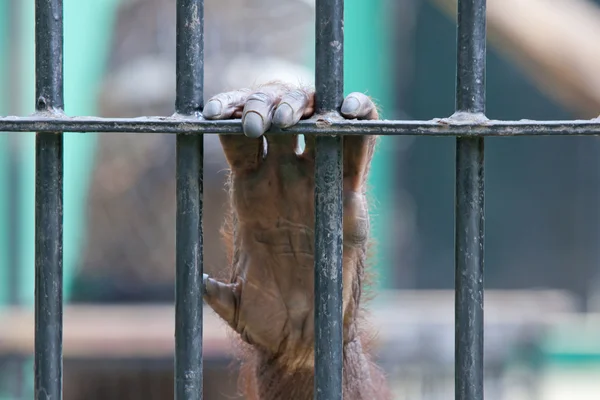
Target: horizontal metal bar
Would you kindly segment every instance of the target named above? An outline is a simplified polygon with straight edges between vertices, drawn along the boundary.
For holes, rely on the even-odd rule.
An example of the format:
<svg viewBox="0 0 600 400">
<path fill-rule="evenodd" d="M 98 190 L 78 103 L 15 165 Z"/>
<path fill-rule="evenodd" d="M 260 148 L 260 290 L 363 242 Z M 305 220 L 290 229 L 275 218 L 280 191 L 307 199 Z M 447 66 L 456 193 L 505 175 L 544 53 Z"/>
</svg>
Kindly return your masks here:
<svg viewBox="0 0 600 400">
<path fill-rule="evenodd" d="M 507 121 L 499 120 L 471 121 L 449 118 L 422 121 L 396 120 L 363 121 L 353 120 L 321 120 L 313 119 L 300 121 L 296 126 L 283 130 L 271 127 L 270 134 L 329 134 L 333 133 L 345 135 L 381 135 L 385 136 L 402 135 L 433 136 L 524 136 L 545 135 L 549 136 L 560 135 L 583 136 L 600 135 L 600 119 L 541 121 L 529 120 Z M 50 117 L 45 113 L 26 117 L 0 117 L 0 132 L 107 132 L 142 133 L 163 133 L 172 134 L 181 133 L 242 134 L 241 120 L 210 121 L 187 116 L 123 118 L 71 117 L 58 115 Z"/>
</svg>

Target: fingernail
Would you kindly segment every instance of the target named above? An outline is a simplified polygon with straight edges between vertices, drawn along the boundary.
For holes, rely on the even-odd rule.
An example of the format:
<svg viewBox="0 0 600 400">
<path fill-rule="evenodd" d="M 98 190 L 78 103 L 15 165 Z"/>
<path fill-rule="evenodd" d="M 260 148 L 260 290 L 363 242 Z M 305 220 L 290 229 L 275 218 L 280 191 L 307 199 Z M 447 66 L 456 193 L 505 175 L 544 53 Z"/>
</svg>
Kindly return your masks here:
<svg viewBox="0 0 600 400">
<path fill-rule="evenodd" d="M 342 106 L 341 111 L 344 114 L 353 114 L 359 111 L 360 104 L 359 100 L 354 97 L 349 97 L 343 102 Z"/>
<path fill-rule="evenodd" d="M 206 295 L 207 291 L 206 287 L 208 283 L 209 275 L 205 273 L 203 273 L 202 291 L 204 295 L 205 293 Z"/>
<path fill-rule="evenodd" d="M 247 137 L 256 138 L 260 137 L 264 132 L 264 123 L 263 119 L 261 115 L 255 112 L 249 112 L 244 115 L 243 127 L 244 133 Z"/>
<path fill-rule="evenodd" d="M 205 106 L 203 110 L 203 115 L 208 118 L 212 118 L 216 117 L 220 115 L 222 111 L 222 106 L 220 101 L 216 100 L 210 100 Z"/>
<path fill-rule="evenodd" d="M 293 115 L 293 111 L 290 105 L 285 103 L 279 105 L 277 109 L 273 118 L 273 123 L 279 127 L 284 128 L 289 126 L 294 122 L 292 121 Z"/>
</svg>

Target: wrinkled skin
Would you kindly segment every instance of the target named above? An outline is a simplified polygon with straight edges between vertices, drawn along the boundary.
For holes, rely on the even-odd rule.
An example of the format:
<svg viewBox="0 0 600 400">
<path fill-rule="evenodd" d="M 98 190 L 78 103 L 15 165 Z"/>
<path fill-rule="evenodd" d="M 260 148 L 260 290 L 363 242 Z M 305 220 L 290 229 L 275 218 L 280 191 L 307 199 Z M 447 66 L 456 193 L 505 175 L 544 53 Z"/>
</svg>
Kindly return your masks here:
<svg viewBox="0 0 600 400">
<path fill-rule="evenodd" d="M 272 125 L 285 129 L 314 114 L 314 93 L 308 89 L 294 88 L 278 83 L 270 83 L 254 90 L 246 89 L 220 94 L 210 99 L 202 112 L 207 119 L 242 118 L 245 136 L 224 135 L 219 137 L 231 170 L 231 209 L 232 274 L 230 282 L 221 282 L 205 276 L 205 300 L 244 340 L 259 352 L 263 365 L 257 365 L 257 372 L 271 366 L 292 373 L 307 374 L 311 380 L 314 366 L 314 172 L 315 144 L 314 137 L 307 137 L 305 150 L 299 155 L 296 135 L 265 135 L 268 146 L 265 153 L 263 135 Z M 365 191 L 365 184 L 376 140 L 373 136 L 346 136 L 344 140 L 344 239 L 343 294 L 345 371 L 359 370 L 353 377 L 363 379 L 362 385 L 368 385 L 370 367 L 362 353 L 357 320 L 363 280 L 369 225 Z M 360 93 L 351 93 L 345 98 L 340 113 L 350 119 L 378 119 L 377 109 L 368 97 Z M 291 400 L 312 398 L 312 385 L 302 393 L 293 390 L 286 392 Z M 371 389 L 348 391 L 344 389 L 350 399 L 372 398 Z M 265 390 L 258 390 L 257 398 L 275 398 L 284 394 L 266 394 Z M 262 382 L 263 386 L 273 384 Z"/>
</svg>

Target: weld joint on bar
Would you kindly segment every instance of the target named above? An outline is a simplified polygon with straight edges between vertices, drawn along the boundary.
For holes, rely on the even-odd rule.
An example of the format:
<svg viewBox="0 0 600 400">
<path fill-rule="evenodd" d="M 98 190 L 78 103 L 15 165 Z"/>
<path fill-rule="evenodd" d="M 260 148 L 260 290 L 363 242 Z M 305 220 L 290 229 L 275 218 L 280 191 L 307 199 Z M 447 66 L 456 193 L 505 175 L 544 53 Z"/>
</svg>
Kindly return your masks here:
<svg viewBox="0 0 600 400">
<path fill-rule="evenodd" d="M 464 125 L 475 126 L 481 126 L 488 125 L 488 122 L 491 122 L 484 113 L 478 112 L 461 111 L 457 111 L 448 118 L 440 119 L 436 120 L 439 122 L 446 122 L 446 123 L 458 126 Z"/>
<path fill-rule="evenodd" d="M 326 112 L 322 112 L 313 116 L 305 121 L 310 123 L 314 123 L 316 129 L 327 129 L 331 127 L 334 123 L 338 122 L 347 121 L 339 112 L 335 111 L 328 111 Z M 314 132 L 320 136 L 326 135 L 329 136 L 334 136 L 337 134 L 334 132 Z M 281 130 L 284 131 L 285 129 Z"/>
<path fill-rule="evenodd" d="M 65 121 L 69 119 L 69 116 L 67 116 L 62 108 L 52 107 L 46 107 L 48 108 L 40 109 L 36 110 L 31 116 L 35 118 L 37 117 L 42 118 L 46 118 L 50 122 L 54 120 L 59 121 Z"/>
<path fill-rule="evenodd" d="M 196 110 L 190 114 L 188 114 L 177 112 L 173 113 L 171 116 L 165 117 L 163 117 L 167 120 L 188 120 L 186 121 L 192 120 L 207 121 L 203 116 L 202 112 L 200 110 Z"/>
</svg>

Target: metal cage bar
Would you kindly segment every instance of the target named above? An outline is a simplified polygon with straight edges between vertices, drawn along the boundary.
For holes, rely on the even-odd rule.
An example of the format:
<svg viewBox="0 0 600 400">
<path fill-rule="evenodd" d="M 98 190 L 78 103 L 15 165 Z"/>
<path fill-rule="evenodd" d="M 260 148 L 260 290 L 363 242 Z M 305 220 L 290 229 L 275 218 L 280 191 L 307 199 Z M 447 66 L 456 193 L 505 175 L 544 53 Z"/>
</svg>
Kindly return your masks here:
<svg viewBox="0 0 600 400">
<path fill-rule="evenodd" d="M 316 137 L 315 186 L 315 252 L 314 256 L 315 326 L 315 365 L 314 398 L 318 400 L 342 400 L 343 355 L 342 276 L 343 230 L 342 231 L 343 140 L 341 136 L 326 135 Z M 343 0 L 316 0 L 316 69 L 315 84 L 316 88 L 315 107 L 318 114 L 337 112 L 341 106 L 343 98 Z"/>
<path fill-rule="evenodd" d="M 63 283 L 62 279 L 63 253 L 63 132 L 36 132 L 35 181 L 35 342 L 34 346 L 35 392 L 35 399 L 62 399 L 62 343 Z M 35 0 L 35 21 L 36 105 L 37 112 L 49 115 L 62 113 L 63 105 L 63 0 Z"/>
<path fill-rule="evenodd" d="M 455 400 L 483 400 L 483 308 L 484 284 L 483 280 L 484 264 L 484 137 L 457 137 L 456 143 L 455 264 Z M 457 48 L 456 113 L 467 119 L 480 120 L 485 118 L 486 0 L 458 0 Z"/>
<path fill-rule="evenodd" d="M 178 133 L 176 141 L 176 279 L 175 320 L 175 400 L 201 400 L 203 396 L 203 361 L 202 356 L 203 308 L 202 287 L 203 265 L 203 241 L 202 218 L 203 196 L 203 134 Z M 176 45 L 176 112 L 181 115 L 192 116 L 199 112 L 203 106 L 204 42 L 203 33 L 204 15 L 204 0 L 177 0 Z"/>
<path fill-rule="evenodd" d="M 424 121 L 414 120 L 380 120 L 374 121 L 352 120 L 329 120 L 324 124 L 313 119 L 303 120 L 296 125 L 284 130 L 274 127 L 270 127 L 269 134 L 330 134 L 334 132 L 341 135 L 426 136 L 455 136 L 468 137 L 491 136 L 495 137 L 520 136 L 600 136 L 600 119 L 543 121 L 529 120 L 508 121 L 502 120 L 484 120 L 468 119 L 458 113 L 450 117 Z M 201 115 L 188 117 L 183 115 L 129 118 L 72 117 L 61 115 L 49 116 L 43 113 L 28 117 L 0 117 L 0 131 L 11 132 L 109 132 L 132 133 L 162 133 L 166 134 L 189 133 L 200 133 L 242 135 L 241 120 L 204 120 Z"/>
</svg>

